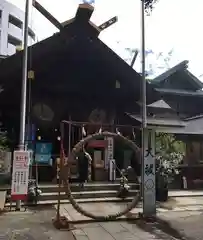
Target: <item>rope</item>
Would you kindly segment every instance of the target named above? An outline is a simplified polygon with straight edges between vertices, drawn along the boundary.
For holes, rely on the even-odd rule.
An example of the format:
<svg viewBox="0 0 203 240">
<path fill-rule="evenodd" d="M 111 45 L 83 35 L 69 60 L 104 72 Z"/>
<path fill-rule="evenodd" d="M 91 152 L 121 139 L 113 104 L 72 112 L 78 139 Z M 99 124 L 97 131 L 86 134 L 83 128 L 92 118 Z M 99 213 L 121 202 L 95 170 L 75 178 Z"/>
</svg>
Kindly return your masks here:
<svg viewBox="0 0 203 240">
<path fill-rule="evenodd" d="M 70 168 L 68 162 L 67 164 L 67 168 L 65 165 L 61 172 L 61 178 L 62 178 L 65 189 L 65 191 L 68 196 L 70 202 L 75 210 L 85 216 L 92 219 L 99 220 L 97 221 L 113 220 L 125 215 L 129 212 L 134 208 L 135 208 L 138 203 L 140 199 L 140 194 L 135 195 L 134 198 L 131 203 L 126 206 L 126 208 L 121 211 L 114 214 L 104 215 L 103 216 L 95 215 L 83 209 L 76 201 L 73 196 L 71 192 L 69 178 L 69 170 L 68 171 L 68 175 L 66 170 Z M 108 132 L 104 132 L 102 133 L 96 133 L 88 136 L 83 139 L 76 144 L 72 150 L 69 161 L 70 160 L 75 158 L 77 154 L 77 153 L 81 151 L 83 146 L 90 141 L 99 137 L 112 137 L 117 138 L 124 142 L 131 147 L 133 151 L 137 152 L 139 149 L 136 145 L 135 143 L 130 140 L 119 134 Z M 138 184 L 138 180 L 136 177 L 136 181 Z M 62 151 L 64 152 L 63 148 Z"/>
</svg>

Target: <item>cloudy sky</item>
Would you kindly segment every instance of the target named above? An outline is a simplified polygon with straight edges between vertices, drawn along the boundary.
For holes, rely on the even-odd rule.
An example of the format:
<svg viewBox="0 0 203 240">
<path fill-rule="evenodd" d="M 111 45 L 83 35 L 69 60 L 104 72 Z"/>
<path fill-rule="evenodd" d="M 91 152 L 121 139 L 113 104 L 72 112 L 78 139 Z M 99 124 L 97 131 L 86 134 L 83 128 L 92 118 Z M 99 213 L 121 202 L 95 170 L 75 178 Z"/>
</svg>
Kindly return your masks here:
<svg viewBox="0 0 203 240">
<path fill-rule="evenodd" d="M 202 64 L 203 52 L 203 36 L 200 23 L 203 22 L 203 16 L 202 12 L 203 4 L 203 0 L 160 0 L 153 12 L 146 20 L 146 48 L 152 52 L 148 55 L 147 62 L 147 67 L 158 69 L 155 74 L 156 75 L 161 72 L 166 65 L 164 60 L 172 51 L 172 55 L 168 64 L 171 67 L 183 60 L 190 60 L 189 68 L 197 77 L 203 74 Z M 118 16 L 118 23 L 108 29 L 103 31 L 100 37 L 105 43 L 125 59 L 129 57 L 129 55 L 125 48 L 140 48 L 140 0 L 95 0 L 95 10 L 91 20 L 98 25 L 114 16 Z M 38 0 L 41 4 L 61 22 L 74 17 L 78 4 L 82 2 L 79 0 Z M 31 9 L 30 19 L 32 23 L 31 24 L 35 31 L 39 40 L 43 39 L 51 35 L 57 31 L 49 22 L 34 9 Z M 8 0 L 24 10 L 25 0 Z M 139 72 L 140 65 L 138 57 L 135 67 Z"/>
</svg>

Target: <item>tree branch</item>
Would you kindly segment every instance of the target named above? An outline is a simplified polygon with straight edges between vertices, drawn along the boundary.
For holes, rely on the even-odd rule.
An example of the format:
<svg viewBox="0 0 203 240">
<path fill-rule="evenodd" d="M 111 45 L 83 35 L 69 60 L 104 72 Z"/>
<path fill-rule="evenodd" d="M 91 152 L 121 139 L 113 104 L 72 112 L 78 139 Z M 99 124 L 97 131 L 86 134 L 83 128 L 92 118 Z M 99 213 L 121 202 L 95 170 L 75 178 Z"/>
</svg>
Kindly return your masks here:
<svg viewBox="0 0 203 240">
<path fill-rule="evenodd" d="M 148 12 L 152 10 L 154 6 L 154 4 L 158 2 L 158 0 L 142 0 L 140 1 L 144 1 L 145 5 L 145 10 Z"/>
</svg>

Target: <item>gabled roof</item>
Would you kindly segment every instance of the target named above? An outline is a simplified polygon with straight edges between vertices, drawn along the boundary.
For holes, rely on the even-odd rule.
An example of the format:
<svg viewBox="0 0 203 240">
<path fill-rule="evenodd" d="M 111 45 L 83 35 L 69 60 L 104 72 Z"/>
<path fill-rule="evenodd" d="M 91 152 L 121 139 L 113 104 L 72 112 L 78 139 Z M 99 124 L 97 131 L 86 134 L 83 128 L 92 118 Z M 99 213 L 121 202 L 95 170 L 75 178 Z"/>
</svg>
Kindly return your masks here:
<svg viewBox="0 0 203 240">
<path fill-rule="evenodd" d="M 173 89 L 157 88 L 154 89 L 161 94 L 164 93 L 162 94 L 173 95 L 183 96 L 194 97 L 192 96 L 199 97 L 203 97 L 203 91 L 199 90 L 201 91 L 191 91 L 181 90 L 177 89 L 179 90 Z"/>
<path fill-rule="evenodd" d="M 147 116 L 147 124 L 150 128 L 150 126 L 161 127 L 178 127 L 182 128 L 185 127 L 186 124 L 181 119 L 175 118 L 155 117 Z M 139 115 L 127 113 L 128 116 L 137 121 L 140 123 L 142 123 L 142 117 Z"/>
<path fill-rule="evenodd" d="M 161 99 L 162 100 L 159 100 L 148 105 L 147 106 L 147 107 L 154 108 L 168 109 L 172 109 L 171 108 L 165 101 Z"/>
<path fill-rule="evenodd" d="M 51 88 L 55 91 L 60 88 L 60 91 L 66 91 L 72 94 L 80 88 L 84 93 L 91 86 L 98 91 L 91 90 L 91 94 L 102 94 L 109 89 L 105 87 L 105 90 L 100 88 L 101 84 L 104 86 L 116 84 L 117 79 L 121 84 L 121 91 L 125 88 L 125 94 L 123 91 L 122 95 L 127 97 L 132 95 L 137 101 L 140 97 L 141 82 L 142 82 L 141 76 L 122 59 L 98 38 L 99 33 L 97 28 L 90 23 L 89 18 L 91 15 L 88 9 L 81 5 L 80 4 L 75 18 L 70 21 L 61 31 L 48 38 L 28 48 L 28 66 L 32 66 L 31 69 L 35 71 L 35 80 L 32 84 L 33 88 L 37 85 L 37 89 L 43 85 L 43 89 Z M 19 85 L 21 84 L 22 66 L 22 59 L 23 53 L 22 51 L 4 60 L 0 64 L 0 84 L 5 88 L 10 88 L 10 91 L 14 91 L 16 86 L 16 91 L 20 91 Z M 156 92 L 150 84 L 147 84 L 148 99 L 153 98 L 151 102 L 156 100 Z M 113 71 L 115 74 L 108 79 L 108 71 Z M 73 77 L 79 73 L 80 77 L 77 83 Z M 84 76 L 88 70 L 90 74 L 90 78 L 86 74 L 86 79 Z M 57 77 L 55 69 L 59 68 Z M 62 79 L 64 86 L 60 86 Z M 100 69 L 97 72 L 94 68 Z M 73 63 L 75 69 L 72 69 Z M 79 82 L 82 78 L 83 82 Z M 65 71 L 60 73 L 60 70 Z"/>
<path fill-rule="evenodd" d="M 182 70 L 187 69 L 188 61 L 185 60 L 185 61 L 180 62 L 180 63 L 173 67 L 168 70 L 155 78 L 152 81 L 152 83 L 159 83 L 165 80 L 170 76 L 178 71 Z"/>
<path fill-rule="evenodd" d="M 169 79 L 173 75 L 175 76 L 176 73 L 181 73 L 185 74 L 187 80 L 194 86 L 196 90 L 202 89 L 203 87 L 203 83 L 189 71 L 188 70 L 188 60 L 187 62 L 186 60 L 181 62 L 175 66 L 171 68 L 162 74 L 152 80 L 151 83 L 153 85 L 157 85 L 155 86 L 160 87 L 160 84 Z M 178 82 L 178 77 L 177 80 Z"/>
</svg>

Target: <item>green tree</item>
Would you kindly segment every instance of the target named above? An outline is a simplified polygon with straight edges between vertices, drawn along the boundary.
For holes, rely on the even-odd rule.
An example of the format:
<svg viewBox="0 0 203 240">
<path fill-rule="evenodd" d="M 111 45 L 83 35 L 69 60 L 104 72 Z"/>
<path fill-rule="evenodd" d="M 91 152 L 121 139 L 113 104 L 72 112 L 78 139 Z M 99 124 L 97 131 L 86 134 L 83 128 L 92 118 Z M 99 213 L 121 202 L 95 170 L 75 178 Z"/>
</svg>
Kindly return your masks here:
<svg viewBox="0 0 203 240">
<path fill-rule="evenodd" d="M 170 177 L 174 177 L 174 175 L 179 173 L 178 168 L 179 165 L 183 158 L 185 154 L 185 143 L 177 140 L 174 134 L 162 133 L 157 133 L 156 140 L 156 157 L 160 162 L 161 165 L 167 170 L 168 174 Z"/>
<path fill-rule="evenodd" d="M 0 132 L 0 151 L 7 150 L 8 148 L 9 143 L 7 135 L 5 132 Z"/>
<path fill-rule="evenodd" d="M 156 145 L 157 153 L 161 153 L 163 155 L 170 154 L 172 152 L 183 154 L 185 153 L 185 144 L 181 141 L 177 140 L 174 134 L 164 133 L 157 133 L 156 138 Z"/>
</svg>

